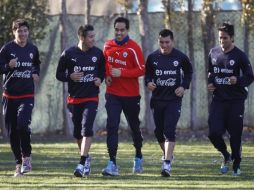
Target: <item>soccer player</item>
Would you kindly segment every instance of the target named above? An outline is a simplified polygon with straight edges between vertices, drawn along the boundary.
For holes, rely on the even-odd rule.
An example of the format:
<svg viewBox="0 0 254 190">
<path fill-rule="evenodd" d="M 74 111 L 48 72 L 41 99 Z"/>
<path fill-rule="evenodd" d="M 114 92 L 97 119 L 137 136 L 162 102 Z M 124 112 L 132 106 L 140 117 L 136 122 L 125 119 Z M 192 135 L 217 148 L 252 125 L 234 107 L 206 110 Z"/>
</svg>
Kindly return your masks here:
<svg viewBox="0 0 254 190">
<path fill-rule="evenodd" d="M 244 52 L 243 52 L 234 45 L 234 26 L 228 23 L 224 23 L 218 28 L 219 32 L 219 39 L 220 47 L 216 47 L 210 50 L 209 57 L 208 91 L 213 93 L 212 100 L 210 105 L 208 125 L 209 123 L 209 139 L 214 146 L 224 157 L 220 170 L 223 175 L 229 171 L 229 164 L 232 159 L 233 161 L 233 175 L 236 176 L 240 175 L 241 149 L 241 140 L 243 127 L 244 109 L 244 102 L 247 97 L 248 87 L 253 82 L 254 78 L 252 68 L 250 62 Z M 226 130 L 230 136 L 231 153 L 228 152 L 227 147 L 224 141 L 223 136 Z"/>
<path fill-rule="evenodd" d="M 118 146 L 118 133 L 121 111 L 124 113 L 131 130 L 135 149 L 136 149 L 136 154 L 134 160 L 133 173 L 140 173 L 143 171 L 142 164 L 143 159 L 141 150 L 143 138 L 141 133 L 139 117 L 140 107 L 140 98 L 138 77 L 144 75 L 144 58 L 141 49 L 137 43 L 131 39 L 128 34 L 129 26 L 129 20 L 123 17 L 118 17 L 114 22 L 115 38 L 107 41 L 104 46 L 104 53 L 106 61 L 106 96 L 107 123 L 106 125 L 107 133 L 107 146 L 110 160 L 108 162 L 107 167 L 103 169 L 102 174 L 112 176 L 119 175 L 118 167 L 116 163 L 116 158 Z"/>
<path fill-rule="evenodd" d="M 155 135 L 164 155 L 162 166 L 161 175 L 166 177 L 170 176 L 171 166 L 175 144 L 176 136 L 175 132 L 177 123 L 179 119 L 181 111 L 181 103 L 185 90 L 189 88 L 192 76 L 192 66 L 188 57 L 180 51 L 174 47 L 174 40 L 173 31 L 166 29 L 162 29 L 159 33 L 158 43 L 160 48 L 149 55 L 146 62 L 145 84 L 152 93 L 150 104 L 153 114 L 155 125 Z"/>
<path fill-rule="evenodd" d="M 88 176 L 91 171 L 91 158 L 89 155 L 89 151 L 91 146 L 93 134 L 93 126 L 97 111 L 99 97 L 98 99 L 99 87 L 104 79 L 105 71 L 105 62 L 102 50 L 94 46 L 95 34 L 93 26 L 89 25 L 80 26 L 78 30 L 78 38 L 79 40 L 78 45 L 71 47 L 63 52 L 59 61 L 56 73 L 56 78 L 63 82 L 68 82 L 68 89 L 69 95 L 67 99 L 68 107 L 71 113 L 74 126 L 73 135 L 77 140 L 81 155 L 79 163 L 74 171 L 74 175 L 77 177 L 81 177 Z"/>
<path fill-rule="evenodd" d="M 32 168 L 31 161 L 31 153 L 32 149 L 31 144 L 31 130 L 30 128 L 32 111 L 34 106 L 34 82 L 38 82 L 39 78 L 40 66 L 39 53 L 37 47 L 28 41 L 29 31 L 29 25 L 27 21 L 22 19 L 16 19 L 12 25 L 12 29 L 14 36 L 14 40 L 9 42 L 3 46 L 0 52 L 0 73 L 4 74 L 3 95 L 3 106 L 5 119 L 5 123 L 10 139 L 11 148 L 15 158 L 16 164 L 16 170 L 14 176 L 16 177 L 21 176 L 25 173 L 30 172 Z"/>
</svg>

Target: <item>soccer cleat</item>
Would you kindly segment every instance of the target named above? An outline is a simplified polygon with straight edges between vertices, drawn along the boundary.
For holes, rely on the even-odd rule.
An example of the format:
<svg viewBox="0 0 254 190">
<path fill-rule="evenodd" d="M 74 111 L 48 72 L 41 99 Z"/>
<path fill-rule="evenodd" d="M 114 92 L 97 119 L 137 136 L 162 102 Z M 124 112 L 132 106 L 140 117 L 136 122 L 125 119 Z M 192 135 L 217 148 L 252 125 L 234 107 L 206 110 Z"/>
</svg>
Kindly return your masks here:
<svg viewBox="0 0 254 190">
<path fill-rule="evenodd" d="M 91 158 L 89 155 L 86 159 L 83 172 L 83 176 L 87 176 L 90 175 L 91 171 Z"/>
<path fill-rule="evenodd" d="M 74 175 L 77 177 L 83 177 L 84 169 L 84 165 L 80 164 L 78 164 L 74 171 Z"/>
<path fill-rule="evenodd" d="M 231 161 L 230 157 L 229 159 L 223 161 L 221 165 L 220 170 L 221 174 L 226 174 L 229 170 L 229 166 Z"/>
<path fill-rule="evenodd" d="M 102 175 L 105 176 L 118 176 L 119 174 L 118 168 L 112 161 L 108 161 L 107 167 L 102 170 Z"/>
<path fill-rule="evenodd" d="M 143 162 L 143 158 L 138 158 L 136 156 L 133 162 L 133 173 L 142 173 L 143 171 L 143 165 L 142 167 Z"/>
<path fill-rule="evenodd" d="M 24 157 L 23 156 L 22 161 L 21 173 L 27 173 L 31 171 L 32 170 L 31 159 L 32 161 L 31 157 Z"/>
<path fill-rule="evenodd" d="M 17 164 L 16 167 L 15 174 L 14 172 L 14 177 L 18 177 L 23 176 L 23 172 L 22 174 L 21 169 L 22 165 L 21 164 Z"/>
<path fill-rule="evenodd" d="M 166 161 L 163 161 L 162 167 L 161 174 L 163 177 L 170 177 L 171 166 L 170 163 L 166 163 Z"/>
</svg>

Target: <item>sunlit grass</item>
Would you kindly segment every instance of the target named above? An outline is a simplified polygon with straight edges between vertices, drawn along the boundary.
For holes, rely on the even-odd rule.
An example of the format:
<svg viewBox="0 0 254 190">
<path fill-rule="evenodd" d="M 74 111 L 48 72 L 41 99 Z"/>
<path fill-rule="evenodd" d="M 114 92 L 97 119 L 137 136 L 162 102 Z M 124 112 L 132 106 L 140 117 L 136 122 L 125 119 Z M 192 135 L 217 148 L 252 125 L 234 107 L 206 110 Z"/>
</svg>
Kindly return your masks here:
<svg viewBox="0 0 254 190">
<path fill-rule="evenodd" d="M 118 158 L 117 163 L 120 168 L 120 176 L 116 177 L 105 177 L 101 175 L 101 170 L 105 167 L 108 157 L 105 142 L 93 143 L 91 151 L 92 161 L 92 174 L 87 178 L 74 178 L 73 171 L 76 165 L 79 161 L 79 157 L 77 147 L 73 142 L 53 143 L 33 143 L 33 171 L 25 176 L 18 178 L 12 178 L 15 166 L 10 149 L 9 144 L 5 143 L 0 144 L 0 189 L 81 189 L 143 189 L 216 189 L 254 189 L 254 172 L 253 168 L 254 160 L 254 145 L 248 142 L 243 145 L 243 159 L 241 167 L 242 173 L 241 177 L 233 177 L 230 172 L 225 175 L 219 174 L 219 166 L 222 159 L 209 142 L 205 141 L 187 142 L 178 142 L 175 149 L 173 165 L 172 166 L 172 174 L 170 178 L 164 178 L 160 176 L 161 160 L 161 152 L 156 142 L 144 142 L 143 152 L 144 156 L 144 173 L 139 175 L 132 175 L 132 163 L 134 152 L 131 142 L 123 142 L 119 144 Z"/>
</svg>

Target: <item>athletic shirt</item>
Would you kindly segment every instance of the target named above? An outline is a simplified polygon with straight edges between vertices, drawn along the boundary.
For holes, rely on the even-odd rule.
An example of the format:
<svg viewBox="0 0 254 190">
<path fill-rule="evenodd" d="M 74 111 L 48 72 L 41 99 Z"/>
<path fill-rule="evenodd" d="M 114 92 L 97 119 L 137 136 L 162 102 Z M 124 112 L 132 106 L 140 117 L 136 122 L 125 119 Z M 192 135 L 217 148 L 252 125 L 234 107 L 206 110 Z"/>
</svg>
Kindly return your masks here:
<svg viewBox="0 0 254 190">
<path fill-rule="evenodd" d="M 59 60 L 59 61 L 56 73 L 56 78 L 63 82 L 68 82 L 68 90 L 69 96 L 67 102 L 71 104 L 76 104 L 88 101 L 98 101 L 99 87 L 94 84 L 94 81 L 96 77 L 100 78 L 102 83 L 105 73 L 105 62 L 102 50 L 94 46 L 86 51 L 82 51 L 78 46 L 73 46 L 63 52 Z M 74 82 L 69 76 L 74 72 L 83 72 L 84 74 L 83 78 L 78 82 Z"/>
<path fill-rule="evenodd" d="M 32 74 L 39 74 L 40 70 L 40 65 L 41 61 L 39 59 L 39 53 L 37 47 L 30 43 L 28 43 L 23 47 L 20 46 L 13 41 L 6 43 L 2 48 L 0 52 L 0 73 L 5 75 L 4 80 L 3 91 L 4 89 L 3 96 L 9 98 L 14 99 L 34 97 L 34 83 L 33 79 Z M 17 58 L 17 66 L 13 68 L 10 68 L 9 65 L 10 60 Z"/>
<path fill-rule="evenodd" d="M 106 42 L 104 46 L 104 54 L 106 62 L 106 76 L 111 76 L 112 80 L 111 85 L 106 87 L 106 93 L 112 94 L 118 96 L 122 96 L 129 97 L 138 96 L 140 95 L 139 90 L 139 84 L 138 77 L 144 75 L 144 62 L 144 58 L 141 49 L 137 43 L 131 39 L 128 39 L 127 42 L 121 45 L 117 44 L 114 39 L 113 39 Z M 109 72 L 110 67 L 121 69 L 121 77 L 112 77 Z"/>
<path fill-rule="evenodd" d="M 221 47 L 217 47 L 210 50 L 209 54 L 208 83 L 213 83 L 216 88 L 213 94 L 213 98 L 216 100 L 243 100 L 247 98 L 247 91 L 248 91 L 247 87 L 253 82 L 254 78 L 252 68 L 250 62 L 244 52 L 242 52 L 239 48 L 235 47 L 229 52 L 225 53 L 222 51 Z M 231 85 L 229 79 L 232 75 L 237 77 L 237 82 L 235 85 Z"/>
<path fill-rule="evenodd" d="M 153 82 L 157 85 L 154 91 L 152 91 L 152 100 L 156 100 L 165 101 L 176 99 L 181 99 L 182 97 L 176 96 L 175 91 L 180 86 L 184 88 L 184 89 L 188 89 L 192 78 L 192 66 L 188 57 L 177 49 L 173 48 L 170 54 L 163 55 L 160 51 L 161 50 L 157 50 L 150 54 L 147 59 L 146 64 L 145 82 L 146 86 L 149 82 Z"/>
</svg>

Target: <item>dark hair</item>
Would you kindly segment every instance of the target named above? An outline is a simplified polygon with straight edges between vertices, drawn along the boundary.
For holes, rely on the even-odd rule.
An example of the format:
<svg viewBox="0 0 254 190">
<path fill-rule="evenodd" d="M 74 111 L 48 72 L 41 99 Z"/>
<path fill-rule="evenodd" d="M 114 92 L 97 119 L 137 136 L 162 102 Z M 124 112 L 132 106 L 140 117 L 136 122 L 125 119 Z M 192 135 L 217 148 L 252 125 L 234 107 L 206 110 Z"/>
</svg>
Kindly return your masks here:
<svg viewBox="0 0 254 190">
<path fill-rule="evenodd" d="M 230 37 L 233 37 L 234 35 L 234 25 L 233 25 L 228 22 L 224 22 L 218 29 L 220 31 L 226 32 Z"/>
<path fill-rule="evenodd" d="M 164 37 L 168 37 L 169 35 L 172 41 L 174 38 L 173 32 L 171 30 L 167 29 L 164 29 L 159 32 L 159 36 Z"/>
<path fill-rule="evenodd" d="M 78 30 L 78 36 L 81 36 L 86 37 L 87 36 L 87 32 L 89 31 L 93 31 L 94 29 L 95 28 L 91 25 L 86 25 L 84 26 L 80 26 Z"/>
<path fill-rule="evenodd" d="M 27 21 L 23 19 L 18 19 L 14 21 L 13 20 L 12 26 L 12 30 L 15 30 L 22 26 L 26 26 L 29 30 L 29 25 Z"/>
<path fill-rule="evenodd" d="M 119 18 L 115 19 L 114 24 L 114 28 L 116 24 L 117 23 L 125 23 L 127 31 L 129 28 L 129 20 L 127 18 L 123 17 L 117 17 Z"/>
</svg>

